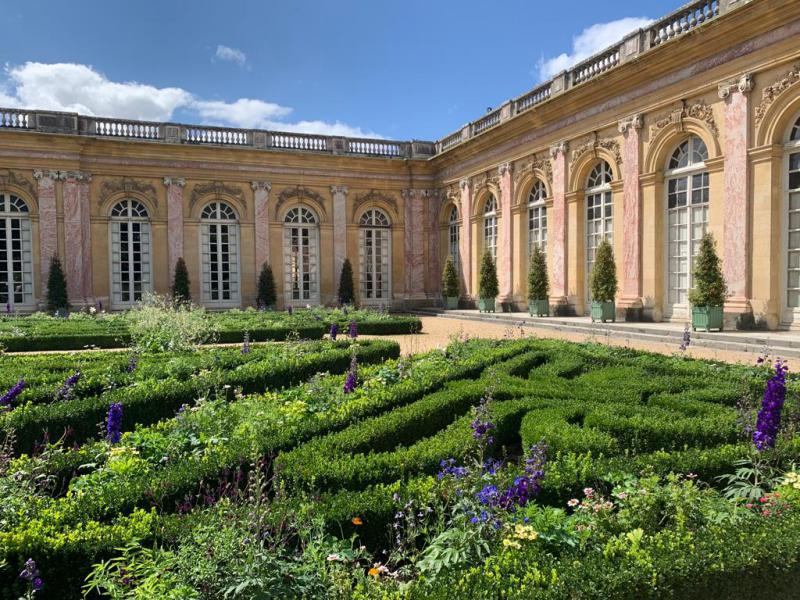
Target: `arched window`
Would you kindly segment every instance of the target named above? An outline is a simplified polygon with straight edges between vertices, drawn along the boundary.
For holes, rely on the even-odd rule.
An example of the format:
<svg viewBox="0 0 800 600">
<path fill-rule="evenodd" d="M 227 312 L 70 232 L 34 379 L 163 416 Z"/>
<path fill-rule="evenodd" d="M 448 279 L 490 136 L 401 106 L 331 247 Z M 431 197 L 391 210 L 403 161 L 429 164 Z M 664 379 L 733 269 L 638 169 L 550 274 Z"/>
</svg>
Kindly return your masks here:
<svg viewBox="0 0 800 600">
<path fill-rule="evenodd" d="M 123 199 L 113 206 L 110 214 L 111 290 L 111 300 L 113 308 L 129 307 L 134 303 L 141 300 L 143 293 L 151 289 L 151 245 L 149 215 L 145 205 L 134 199 Z"/>
<path fill-rule="evenodd" d="M 694 258 L 699 248 L 700 242 L 708 226 L 709 174 L 705 166 L 708 155 L 707 147 L 699 137 L 693 136 L 679 143 L 670 156 L 665 174 L 667 194 L 667 290 L 665 308 L 665 316 L 685 316 L 688 312 L 688 292 L 693 286 Z"/>
<path fill-rule="evenodd" d="M 237 215 L 228 203 L 216 201 L 205 206 L 201 214 L 201 256 L 202 298 L 204 305 L 221 307 L 240 305 L 239 257 L 239 236 Z"/>
<path fill-rule="evenodd" d="M 363 214 L 359 222 L 360 232 L 361 297 L 362 303 L 380 302 L 391 299 L 391 224 L 387 215 L 379 209 L 370 209 Z"/>
<path fill-rule="evenodd" d="M 497 240 L 497 202 L 495 196 L 490 194 L 484 206 L 483 222 L 484 240 L 484 250 L 489 250 L 494 261 L 496 262 Z"/>
<path fill-rule="evenodd" d="M 534 183 L 528 198 L 528 250 L 530 255 L 534 246 L 538 246 L 541 250 L 546 251 L 547 235 L 547 220 L 545 202 L 547 195 L 545 186 L 542 181 L 538 180 Z"/>
<path fill-rule="evenodd" d="M 284 219 L 284 271 L 285 275 L 284 296 L 287 306 L 294 303 L 309 304 L 320 304 L 318 277 L 318 252 L 319 224 L 316 214 L 310 208 L 303 206 L 297 206 L 288 211 Z"/>
<path fill-rule="evenodd" d="M 586 287 L 587 299 L 591 300 L 589 284 L 597 247 L 604 239 L 613 244 L 613 210 L 611 184 L 613 177 L 612 169 L 607 161 L 602 160 L 596 164 L 587 178 L 586 187 Z"/>
<path fill-rule="evenodd" d="M 7 193 L 0 193 L 0 304 L 3 310 L 30 307 L 33 303 L 32 253 L 31 230 L 28 205 L 21 198 Z"/>
<path fill-rule="evenodd" d="M 785 179 L 786 183 L 785 192 L 787 200 L 785 201 L 788 213 L 786 218 L 787 228 L 786 232 L 787 246 L 786 305 L 784 309 L 783 321 L 790 323 L 800 318 L 800 117 L 789 130 L 786 146 L 785 163 L 787 169 Z"/>
<path fill-rule="evenodd" d="M 460 267 L 460 250 L 459 246 L 460 242 L 460 230 L 457 207 L 453 206 L 450 211 L 448 225 L 448 230 L 449 254 L 452 258 L 457 273 Z"/>
</svg>

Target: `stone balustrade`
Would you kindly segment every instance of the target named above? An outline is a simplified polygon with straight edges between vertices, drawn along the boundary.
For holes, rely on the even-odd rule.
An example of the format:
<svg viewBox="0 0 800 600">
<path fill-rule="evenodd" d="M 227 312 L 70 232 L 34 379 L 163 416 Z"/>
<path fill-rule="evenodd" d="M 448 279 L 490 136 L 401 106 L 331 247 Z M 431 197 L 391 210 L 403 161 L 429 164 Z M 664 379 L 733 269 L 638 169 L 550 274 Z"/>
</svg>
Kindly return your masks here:
<svg viewBox="0 0 800 600">
<path fill-rule="evenodd" d="M 0 109 L 0 128 L 19 128 L 26 129 L 30 127 L 30 116 L 27 111 L 23 111 L 14 109 Z"/>
<path fill-rule="evenodd" d="M 277 149 L 299 150 L 325 152 L 328 150 L 327 136 L 307 134 L 279 133 L 273 133 L 271 137 L 271 143 L 270 147 Z"/>
<path fill-rule="evenodd" d="M 157 140 L 161 139 L 160 124 L 126 120 L 106 119 L 97 119 L 93 121 L 95 135 L 107 137 L 116 137 Z"/>
<path fill-rule="evenodd" d="M 501 122 L 501 116 L 499 108 L 489 113 L 484 117 L 472 123 L 472 136 L 477 135 L 497 125 Z"/>
<path fill-rule="evenodd" d="M 719 15 L 720 11 L 720 0 L 700 0 L 687 5 L 656 23 L 648 29 L 649 44 L 651 48 L 655 47 L 667 41 L 683 34 L 697 27 Z"/>
<path fill-rule="evenodd" d="M 598 76 L 619 64 L 620 60 L 620 47 L 616 46 L 609 49 L 600 54 L 596 55 L 574 67 L 570 72 L 570 80 L 572 85 L 576 85 L 594 78 Z"/>
<path fill-rule="evenodd" d="M 518 114 L 536 105 L 549 99 L 551 95 L 551 82 L 548 82 L 523 95 L 514 100 L 514 111 Z"/>
</svg>

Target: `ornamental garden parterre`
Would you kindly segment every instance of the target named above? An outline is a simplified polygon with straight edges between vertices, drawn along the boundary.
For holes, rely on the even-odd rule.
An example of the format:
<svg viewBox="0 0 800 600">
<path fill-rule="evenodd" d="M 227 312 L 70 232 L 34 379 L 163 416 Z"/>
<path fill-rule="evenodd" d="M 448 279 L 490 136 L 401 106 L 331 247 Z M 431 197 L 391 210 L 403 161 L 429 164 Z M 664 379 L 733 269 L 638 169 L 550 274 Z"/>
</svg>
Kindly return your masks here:
<svg viewBox="0 0 800 600">
<path fill-rule="evenodd" d="M 454 339 L 440 350 L 401 358 L 396 342 L 359 337 L 374 315 L 350 310 L 348 323 L 318 312 L 328 335 L 322 340 L 257 343 L 249 335 L 234 346 L 153 352 L 134 345 L 127 350 L 1 356 L 0 471 L 0 595 L 4 598 L 696 598 L 793 597 L 800 578 L 800 456 L 798 382 L 782 363 L 769 358 L 750 368 L 689 359 L 680 350 L 670 357 L 618 348 L 508 336 L 502 340 Z M 310 318 L 301 309 L 291 319 Z"/>
</svg>

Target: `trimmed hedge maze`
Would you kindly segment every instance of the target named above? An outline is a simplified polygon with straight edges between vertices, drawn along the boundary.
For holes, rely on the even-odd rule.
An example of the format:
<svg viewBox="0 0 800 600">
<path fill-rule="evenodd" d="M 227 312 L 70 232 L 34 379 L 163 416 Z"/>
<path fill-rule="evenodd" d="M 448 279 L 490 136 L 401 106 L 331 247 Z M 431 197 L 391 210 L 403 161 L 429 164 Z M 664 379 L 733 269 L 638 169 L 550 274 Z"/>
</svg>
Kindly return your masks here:
<svg viewBox="0 0 800 600">
<path fill-rule="evenodd" d="M 422 327 L 420 319 L 412 316 L 396 315 L 370 310 L 311 309 L 296 310 L 292 313 L 268 311 L 258 311 L 252 309 L 232 310 L 216 313 L 207 313 L 207 319 L 214 332 L 213 341 L 220 343 L 241 343 L 246 330 L 251 341 L 282 341 L 293 335 L 302 339 L 319 339 L 328 333 L 332 323 L 337 323 L 342 334 L 346 333 L 348 324 L 355 320 L 361 335 L 384 335 L 421 333 Z M 120 348 L 130 345 L 131 337 L 124 313 L 100 314 L 93 316 L 77 312 L 66 319 L 38 313 L 27 317 L 0 315 L 0 346 L 8 352 L 78 350 L 89 347 L 102 348 Z"/>
<path fill-rule="evenodd" d="M 769 374 L 763 369 L 727 366 L 599 346 L 525 339 L 509 341 L 454 342 L 448 349 L 398 360 L 395 345 L 373 342 L 357 345 L 358 386 L 352 394 L 343 392 L 350 351 L 339 346 L 310 346 L 293 360 L 308 366 L 281 369 L 279 360 L 263 359 L 272 367 L 247 375 L 249 361 L 222 354 L 226 366 L 205 379 L 194 375 L 197 365 L 141 365 L 142 372 L 160 368 L 177 373 L 167 390 L 191 383 L 179 399 L 151 385 L 153 415 L 115 445 L 93 440 L 89 427 L 82 445 L 49 447 L 37 457 L 21 456 L 5 466 L 0 482 L 6 499 L 0 507 L 0 560 L 10 566 L 0 573 L 0 596 L 16 597 L 21 588 L 16 576 L 28 556 L 36 560 L 47 583 L 41 598 L 76 598 L 93 562 L 117 555 L 123 545 L 160 543 L 166 547 L 202 521 L 201 490 L 221 484 L 240 486 L 241 474 L 256 465 L 270 475 L 268 520 L 311 508 L 335 539 L 353 536 L 380 560 L 381 550 L 391 546 L 400 503 L 446 497 L 454 491 L 439 473 L 443 458 L 462 465 L 475 450 L 474 407 L 483 404 L 491 417 L 494 458 L 514 458 L 542 440 L 548 447 L 548 460 L 536 503 L 542 510 L 561 511 L 574 498 L 609 493 L 622 482 L 641 477 L 642 502 L 651 501 L 656 508 L 631 510 L 629 526 L 645 540 L 610 542 L 606 549 L 590 553 L 585 541 L 555 550 L 540 524 L 542 543 L 491 553 L 449 577 L 430 584 L 423 578 L 401 586 L 370 576 L 351 587 L 351 598 L 495 598 L 685 597 L 730 598 L 733 590 L 753 589 L 753 581 L 778 597 L 800 581 L 800 514 L 790 509 L 783 518 L 740 522 L 723 518 L 699 528 L 697 515 L 681 512 L 662 486 L 678 473 L 706 483 L 704 502 L 722 502 L 717 476 L 732 472 L 735 461 L 748 455 L 750 443 L 742 434 L 736 407 L 742 398 L 759 398 Z M 800 439 L 780 441 L 783 464 L 800 460 Z M 70 370 L 42 375 L 40 389 L 49 390 Z M 87 394 L 98 391 L 104 376 L 98 372 L 83 383 Z M 192 393 L 203 399 L 172 416 Z M 108 370 L 124 380 L 122 356 Z M 30 407 L 46 406 L 31 389 Z M 775 537 L 774 552 L 764 552 L 764 541 Z M 123 398 L 126 415 L 136 404 Z M 259 391 L 300 382 L 279 391 Z M 243 392 L 211 393 L 241 387 Z"/>
</svg>

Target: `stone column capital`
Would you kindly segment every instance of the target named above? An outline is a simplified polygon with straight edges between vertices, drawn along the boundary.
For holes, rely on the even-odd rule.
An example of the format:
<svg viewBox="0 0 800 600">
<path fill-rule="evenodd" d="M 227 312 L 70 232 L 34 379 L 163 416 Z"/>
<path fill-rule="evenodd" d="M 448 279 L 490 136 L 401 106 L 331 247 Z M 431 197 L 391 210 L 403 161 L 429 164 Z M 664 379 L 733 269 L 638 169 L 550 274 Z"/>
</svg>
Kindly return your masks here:
<svg viewBox="0 0 800 600">
<path fill-rule="evenodd" d="M 498 171 L 499 175 L 503 177 L 506 173 L 513 174 L 513 163 L 509 162 L 499 164 Z"/>
<path fill-rule="evenodd" d="M 550 147 L 550 153 L 552 158 L 556 159 L 560 153 L 566 157 L 569 147 L 568 141 L 562 141 Z"/>
<path fill-rule="evenodd" d="M 346 195 L 348 192 L 348 187 L 344 185 L 332 185 L 330 188 L 333 195 L 341 194 Z"/>
<path fill-rule="evenodd" d="M 186 182 L 185 183 L 185 178 L 171 177 L 164 177 L 163 180 L 164 185 L 169 187 L 170 186 L 184 187 Z"/>
<path fill-rule="evenodd" d="M 37 169 L 33 171 L 33 175 L 34 179 L 38 180 L 47 179 L 55 180 L 59 179 L 59 171 L 55 170 L 47 170 Z"/>
<path fill-rule="evenodd" d="M 92 178 L 92 174 L 84 171 L 74 170 L 68 171 L 59 171 L 59 179 L 66 180 L 72 180 L 82 182 L 90 182 Z"/>
<path fill-rule="evenodd" d="M 251 187 L 253 191 L 261 189 L 265 190 L 269 193 L 271 190 L 271 182 L 265 181 L 251 181 Z"/>
<path fill-rule="evenodd" d="M 462 191 L 469 187 L 470 187 L 470 182 L 469 178 L 464 178 L 460 180 L 459 185 Z"/>
<path fill-rule="evenodd" d="M 629 129 L 641 129 L 643 126 L 643 118 L 641 114 L 635 114 L 628 118 L 618 121 L 618 129 L 619 133 L 625 134 Z"/>
<path fill-rule="evenodd" d="M 718 89 L 718 94 L 721 99 L 727 99 L 733 92 L 738 91 L 743 94 L 748 94 L 754 88 L 754 80 L 752 74 L 746 73 L 739 77 L 719 84 Z"/>
</svg>

